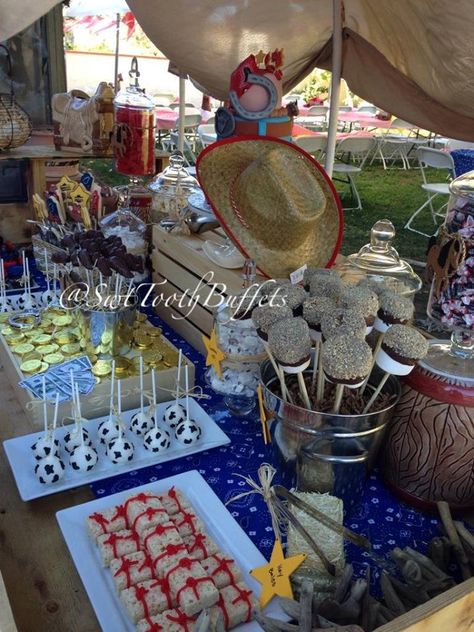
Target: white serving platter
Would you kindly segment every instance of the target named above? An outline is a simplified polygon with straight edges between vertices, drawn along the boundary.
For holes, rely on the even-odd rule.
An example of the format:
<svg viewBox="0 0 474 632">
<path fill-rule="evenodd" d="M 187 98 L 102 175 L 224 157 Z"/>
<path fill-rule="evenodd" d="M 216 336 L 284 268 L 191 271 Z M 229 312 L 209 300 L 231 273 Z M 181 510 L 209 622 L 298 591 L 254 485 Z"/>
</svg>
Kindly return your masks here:
<svg viewBox="0 0 474 632">
<path fill-rule="evenodd" d="M 124 412 L 122 416 L 127 430 L 125 434 L 133 443 L 135 448 L 134 457 L 131 461 L 120 465 L 115 465 L 106 457 L 105 446 L 97 440 L 97 426 L 108 417 L 89 420 L 84 426 L 87 430 L 99 457 L 96 467 L 88 473 L 76 472 L 69 464 L 69 455 L 65 449 L 62 440 L 65 434 L 70 430 L 71 426 L 58 427 L 55 437 L 60 441 L 61 448 L 60 454 L 66 468 L 63 478 L 56 483 L 48 485 L 40 483 L 34 473 L 35 462 L 31 447 L 44 432 L 29 434 L 4 441 L 3 445 L 15 479 L 20 496 L 24 502 L 91 483 L 119 474 L 155 464 L 162 463 L 228 444 L 232 441 L 193 398 L 189 398 L 189 416 L 200 425 L 202 432 L 201 440 L 190 446 L 185 446 L 175 439 L 171 430 L 172 441 L 170 448 L 159 456 L 145 449 L 143 439 L 129 430 L 129 422 L 136 409 Z M 162 420 L 164 411 L 171 402 L 164 402 L 157 405 L 158 420 Z M 180 400 L 184 406 L 184 400 Z"/>
<path fill-rule="evenodd" d="M 203 520 L 210 535 L 222 550 L 233 557 L 242 572 L 243 579 L 259 598 L 260 584 L 249 575 L 250 570 L 266 563 L 265 559 L 196 469 L 187 472 L 56 512 L 56 517 L 72 558 L 91 602 L 103 632 L 134 632 L 135 627 L 122 607 L 114 586 L 110 571 L 102 566 L 97 547 L 88 534 L 86 526 L 86 518 L 93 513 L 124 502 L 127 496 L 146 491 L 165 492 L 172 486 L 183 491 L 191 503 L 196 514 Z M 276 618 L 287 619 L 276 599 L 266 608 L 265 613 Z M 253 621 L 233 628 L 237 632 L 256 632 L 262 629 L 258 622 Z"/>
</svg>

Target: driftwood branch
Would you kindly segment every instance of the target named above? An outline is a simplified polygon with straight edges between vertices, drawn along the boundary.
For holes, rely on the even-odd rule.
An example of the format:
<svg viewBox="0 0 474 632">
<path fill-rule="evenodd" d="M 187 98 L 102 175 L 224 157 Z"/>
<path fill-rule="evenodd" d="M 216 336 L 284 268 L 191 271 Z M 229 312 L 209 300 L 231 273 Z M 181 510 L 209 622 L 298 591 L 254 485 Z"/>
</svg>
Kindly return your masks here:
<svg viewBox="0 0 474 632">
<path fill-rule="evenodd" d="M 463 580 L 469 579 L 472 575 L 470 568 L 469 561 L 453 521 L 448 503 L 444 501 L 438 501 L 437 505 L 440 516 L 447 535 L 451 543 L 454 554 L 461 569 Z"/>
</svg>

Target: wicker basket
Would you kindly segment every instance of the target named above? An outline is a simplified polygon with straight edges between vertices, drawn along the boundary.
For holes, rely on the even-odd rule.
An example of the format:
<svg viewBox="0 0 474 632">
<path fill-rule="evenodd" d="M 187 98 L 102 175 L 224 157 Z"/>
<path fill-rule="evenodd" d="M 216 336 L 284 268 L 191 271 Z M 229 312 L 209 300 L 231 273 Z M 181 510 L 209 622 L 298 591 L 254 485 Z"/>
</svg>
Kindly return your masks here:
<svg viewBox="0 0 474 632">
<path fill-rule="evenodd" d="M 46 271 L 45 258 L 45 249 L 47 253 L 48 262 L 51 262 L 51 257 L 53 253 L 58 252 L 65 252 L 63 249 L 41 239 L 41 237 L 37 235 L 32 235 L 32 243 L 34 255 L 37 267 L 40 271 L 44 272 Z M 51 272 L 51 266 L 49 263 L 49 268 Z"/>
<path fill-rule="evenodd" d="M 28 115 L 16 102 L 13 89 L 11 60 L 9 52 L 5 46 L 0 44 L 0 48 L 6 51 L 7 69 L 7 74 L 11 82 L 11 89 L 10 93 L 0 93 L 0 151 L 10 149 L 21 146 L 27 141 L 31 134 L 32 128 L 31 122 Z"/>
</svg>

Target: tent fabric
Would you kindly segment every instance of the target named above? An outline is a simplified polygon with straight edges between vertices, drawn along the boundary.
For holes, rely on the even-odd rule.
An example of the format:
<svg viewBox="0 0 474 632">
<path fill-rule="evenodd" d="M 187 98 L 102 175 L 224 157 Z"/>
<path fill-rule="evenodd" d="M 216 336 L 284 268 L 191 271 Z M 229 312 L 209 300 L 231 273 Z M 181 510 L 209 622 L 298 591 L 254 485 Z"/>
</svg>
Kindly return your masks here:
<svg viewBox="0 0 474 632">
<path fill-rule="evenodd" d="M 474 141 L 474 82 L 472 78 L 474 55 L 474 16 L 471 0 L 344 0 L 344 30 L 342 74 L 351 89 L 366 100 L 412 123 L 450 137 Z M 229 78 L 235 67 L 250 53 L 284 47 L 285 52 L 284 89 L 287 93 L 317 65 L 329 69 L 331 64 L 332 0 L 136 0 L 127 0 L 140 25 L 159 49 L 209 94 L 222 100 L 227 97 Z M 0 0 L 0 41 L 20 31 L 56 4 L 56 0 Z"/>
</svg>

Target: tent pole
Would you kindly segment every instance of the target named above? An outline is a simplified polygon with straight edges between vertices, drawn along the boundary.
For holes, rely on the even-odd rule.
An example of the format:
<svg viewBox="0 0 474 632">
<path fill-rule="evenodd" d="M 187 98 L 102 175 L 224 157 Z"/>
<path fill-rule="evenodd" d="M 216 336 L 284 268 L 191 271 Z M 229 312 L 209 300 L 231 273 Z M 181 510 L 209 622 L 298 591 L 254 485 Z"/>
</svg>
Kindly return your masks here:
<svg viewBox="0 0 474 632">
<path fill-rule="evenodd" d="M 120 35 L 120 13 L 116 13 L 116 36 L 115 55 L 114 78 L 114 88 L 116 93 L 118 92 L 119 88 L 118 74 L 119 62 L 119 57 Z"/>
<path fill-rule="evenodd" d="M 342 62 L 342 0 L 333 0 L 333 25 L 332 48 L 332 70 L 329 121 L 325 163 L 325 169 L 329 176 L 332 177 L 336 144 L 338 117 Z"/>
<path fill-rule="evenodd" d="M 186 81 L 185 77 L 179 76 L 179 116 L 178 139 L 178 150 L 184 153 L 184 139 L 185 117 L 185 91 Z"/>
</svg>

